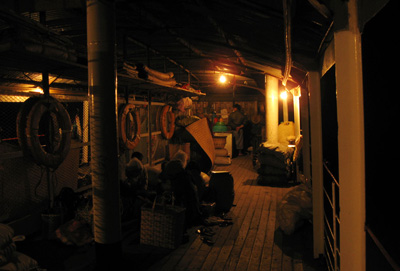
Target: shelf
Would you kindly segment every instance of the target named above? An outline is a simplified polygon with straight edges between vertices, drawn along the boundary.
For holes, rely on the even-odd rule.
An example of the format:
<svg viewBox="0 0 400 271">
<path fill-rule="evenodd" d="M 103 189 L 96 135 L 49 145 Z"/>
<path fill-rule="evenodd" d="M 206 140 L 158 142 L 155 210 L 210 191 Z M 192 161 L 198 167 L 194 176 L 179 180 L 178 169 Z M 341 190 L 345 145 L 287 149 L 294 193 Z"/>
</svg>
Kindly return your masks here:
<svg viewBox="0 0 400 271">
<path fill-rule="evenodd" d="M 6 69 L 21 71 L 26 72 L 47 72 L 51 74 L 59 75 L 63 78 L 87 81 L 87 66 L 74 62 L 66 60 L 59 58 L 49 56 L 42 54 L 38 54 L 22 50 L 11 49 L 4 51 L 0 52 L 0 59 L 1 61 L 0 66 Z"/>
<path fill-rule="evenodd" d="M 46 72 L 62 78 L 81 81 L 82 85 L 87 84 L 88 80 L 88 75 L 87 58 L 78 55 L 75 51 L 72 42 L 59 36 L 56 32 L 51 31 L 42 25 L 4 8 L 0 8 L 0 17 L 10 29 L 10 31 L 13 35 L 13 39 L 4 39 L 0 40 L 0 67 L 4 70 L 24 72 L 34 72 L 41 73 Z M 126 74 L 122 74 L 118 72 L 118 86 L 122 88 L 125 87 L 129 90 L 133 89 L 131 94 L 142 94 L 146 95 L 150 92 L 152 94 L 174 94 L 189 97 L 206 95 L 202 93 L 177 87 L 164 85 L 152 81 L 136 78 Z M 63 88 L 67 89 L 69 84 L 65 84 Z"/>
<path fill-rule="evenodd" d="M 141 90 L 146 93 L 149 91 L 152 93 L 175 94 L 177 94 L 188 97 L 193 96 L 204 96 L 207 94 L 201 92 L 193 91 L 177 87 L 173 87 L 156 83 L 151 81 L 138 78 L 134 78 L 124 74 L 118 74 L 118 83 L 121 83 L 122 86 L 128 86 L 134 88 L 139 91 Z"/>
<path fill-rule="evenodd" d="M 9 51 L 0 52 L 0 67 L 13 71 L 30 72 L 47 72 L 50 74 L 57 75 L 62 78 L 82 81 L 83 82 L 87 82 L 87 66 L 61 59 L 51 57 L 44 55 L 14 50 L 7 50 Z M 173 94 L 187 97 L 200 96 L 205 96 L 206 94 L 181 88 L 158 84 L 151 81 L 138 78 L 133 78 L 127 75 L 122 74 L 118 74 L 118 88 L 127 87 L 134 92 L 129 94 L 136 94 L 147 95 L 149 91 L 153 94 Z"/>
</svg>

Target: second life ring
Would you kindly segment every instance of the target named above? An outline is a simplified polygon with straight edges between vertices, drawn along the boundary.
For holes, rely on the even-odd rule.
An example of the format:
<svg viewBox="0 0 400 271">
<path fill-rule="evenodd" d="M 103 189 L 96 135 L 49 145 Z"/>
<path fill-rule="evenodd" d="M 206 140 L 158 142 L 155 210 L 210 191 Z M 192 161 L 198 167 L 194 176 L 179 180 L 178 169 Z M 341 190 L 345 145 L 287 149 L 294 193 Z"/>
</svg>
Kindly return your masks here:
<svg viewBox="0 0 400 271">
<path fill-rule="evenodd" d="M 70 118 L 68 113 L 64 107 L 59 101 L 52 97 L 46 97 L 36 101 L 28 115 L 26 125 L 26 141 L 31 154 L 36 162 L 39 164 L 56 169 L 64 160 L 70 151 L 72 126 Z M 38 135 L 42 133 L 46 134 L 42 138 Z"/>
<path fill-rule="evenodd" d="M 122 142 L 127 149 L 134 149 L 138 144 L 140 140 L 141 126 L 139 115 L 135 111 L 135 105 L 131 104 L 125 104 L 121 106 L 119 117 L 119 135 Z"/>
<path fill-rule="evenodd" d="M 165 139 L 171 139 L 174 133 L 175 127 L 175 115 L 172 111 L 172 107 L 168 105 L 165 105 L 162 109 L 161 111 L 160 118 L 161 132 Z"/>
</svg>

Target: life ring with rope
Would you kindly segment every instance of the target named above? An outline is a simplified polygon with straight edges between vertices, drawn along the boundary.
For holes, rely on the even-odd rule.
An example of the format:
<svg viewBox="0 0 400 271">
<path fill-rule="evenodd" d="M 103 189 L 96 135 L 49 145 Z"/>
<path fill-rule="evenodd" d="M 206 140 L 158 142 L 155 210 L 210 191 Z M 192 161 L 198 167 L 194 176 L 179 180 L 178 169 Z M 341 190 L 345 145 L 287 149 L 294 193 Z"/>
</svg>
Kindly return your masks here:
<svg viewBox="0 0 400 271">
<path fill-rule="evenodd" d="M 135 110 L 135 105 L 131 104 L 124 104 L 120 106 L 119 115 L 119 135 L 122 143 L 124 147 L 131 150 L 135 148 L 138 144 L 140 140 L 141 126 L 139 114 Z"/>
<path fill-rule="evenodd" d="M 20 146 L 25 156 L 31 156 L 31 153 L 29 149 L 27 141 L 26 132 L 27 119 L 30 111 L 35 104 L 41 97 L 37 96 L 33 96 L 25 100 L 25 101 L 21 106 L 17 115 L 16 125 L 16 129 L 19 146 Z"/>
<path fill-rule="evenodd" d="M 164 105 L 161 111 L 160 117 L 160 121 L 161 129 L 162 134 L 165 139 L 171 139 L 174 133 L 175 129 L 175 115 L 172 111 L 172 107 L 169 105 Z"/>
<path fill-rule="evenodd" d="M 42 97 L 35 102 L 30 110 L 26 120 L 26 126 L 25 131 L 26 137 L 25 139 L 31 155 L 38 164 L 55 169 L 64 161 L 70 150 L 72 129 L 70 117 L 63 105 L 57 100 L 57 99 L 50 97 Z M 43 133 L 44 133 L 44 136 L 38 136 Z"/>
</svg>

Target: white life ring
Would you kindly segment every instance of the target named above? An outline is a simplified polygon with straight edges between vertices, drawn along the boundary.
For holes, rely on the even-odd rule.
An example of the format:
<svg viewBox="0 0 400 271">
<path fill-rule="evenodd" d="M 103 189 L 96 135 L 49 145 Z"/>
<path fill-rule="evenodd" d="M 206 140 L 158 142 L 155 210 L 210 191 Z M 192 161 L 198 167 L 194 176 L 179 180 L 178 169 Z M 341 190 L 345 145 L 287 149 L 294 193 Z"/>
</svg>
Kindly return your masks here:
<svg viewBox="0 0 400 271">
<path fill-rule="evenodd" d="M 125 104 L 120 107 L 119 114 L 119 136 L 124 147 L 128 149 L 134 149 L 138 144 L 140 140 L 141 126 L 139 115 L 135 111 L 135 106 L 132 104 Z M 126 121 L 129 114 L 129 122 Z"/>
<path fill-rule="evenodd" d="M 72 127 L 70 117 L 63 105 L 53 97 L 44 97 L 36 101 L 32 107 L 26 119 L 26 142 L 32 156 L 37 163 L 55 169 L 62 163 L 70 151 Z M 50 128 L 49 132 L 46 127 L 45 129 L 47 133 L 44 137 L 45 143 L 43 146 L 39 136 L 39 128 L 41 131 L 43 127 L 39 127 L 44 124 L 41 121 L 46 115 L 51 118 L 45 124 Z"/>
</svg>

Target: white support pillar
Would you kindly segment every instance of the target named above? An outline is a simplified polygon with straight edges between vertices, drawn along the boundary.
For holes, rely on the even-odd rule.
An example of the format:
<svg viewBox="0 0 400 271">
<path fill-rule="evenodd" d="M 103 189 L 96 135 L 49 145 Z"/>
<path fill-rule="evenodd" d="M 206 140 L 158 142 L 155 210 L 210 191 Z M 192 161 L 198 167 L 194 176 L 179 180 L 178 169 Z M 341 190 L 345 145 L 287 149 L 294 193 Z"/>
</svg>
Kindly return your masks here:
<svg viewBox="0 0 400 271">
<path fill-rule="evenodd" d="M 294 116 L 294 120 L 295 136 L 297 139 L 300 135 L 300 102 L 301 90 L 300 86 L 298 86 L 292 91 L 291 91 L 293 95 L 293 102 Z"/>
<path fill-rule="evenodd" d="M 289 121 L 288 112 L 288 105 L 287 96 L 287 92 L 285 91 L 286 96 L 284 97 L 282 97 L 282 94 L 280 95 L 282 100 L 282 106 L 283 116 L 283 120 L 284 122 L 288 122 Z"/>
<path fill-rule="evenodd" d="M 361 53 L 361 36 L 358 25 L 357 6 L 357 0 L 351 0 L 343 4 L 344 8 L 335 14 L 343 21 L 347 19 L 348 25 L 342 29 L 336 30 L 334 34 L 336 73 L 337 101 L 338 136 L 339 174 L 340 188 L 339 192 L 340 216 L 340 248 L 341 254 L 340 263 L 342 271 L 366 271 L 366 265 L 365 207 L 365 165 L 364 132 L 363 91 Z"/>
<path fill-rule="evenodd" d="M 319 72 L 311 71 L 313 72 L 309 72 L 309 90 L 310 112 L 310 123 L 311 145 L 312 175 L 313 212 L 313 232 L 314 254 L 314 258 L 317 258 L 324 253 L 324 216 L 323 193 L 323 164 L 322 141 L 322 126 L 320 82 L 320 76 Z"/>
<path fill-rule="evenodd" d="M 91 150 L 91 162 L 93 201 L 94 233 L 97 270 L 121 270 L 118 266 L 122 254 L 121 243 L 120 192 L 118 176 L 118 150 L 117 117 L 117 87 L 115 21 L 115 5 L 113 1 L 87 0 L 87 33 L 88 67 L 88 85 L 91 98 L 90 128 Z"/>
<path fill-rule="evenodd" d="M 83 104 L 83 133 L 82 140 L 84 144 L 88 144 L 86 143 L 89 142 L 89 103 L 88 101 L 84 101 Z M 82 151 L 82 163 L 84 163 L 84 164 L 89 162 L 89 150 L 88 146 L 84 145 Z"/>
<path fill-rule="evenodd" d="M 266 135 L 268 143 L 278 143 L 278 136 L 279 114 L 279 96 L 278 89 L 279 83 L 277 78 L 269 75 L 265 75 L 266 103 Z"/>
<path fill-rule="evenodd" d="M 310 134 L 309 111 L 309 101 L 308 92 L 304 89 L 300 90 L 302 91 L 300 101 L 301 106 L 300 107 L 300 117 L 302 129 L 303 143 L 302 151 L 303 161 L 303 172 L 308 181 L 309 180 L 311 179 L 311 164 L 310 141 Z"/>
</svg>

